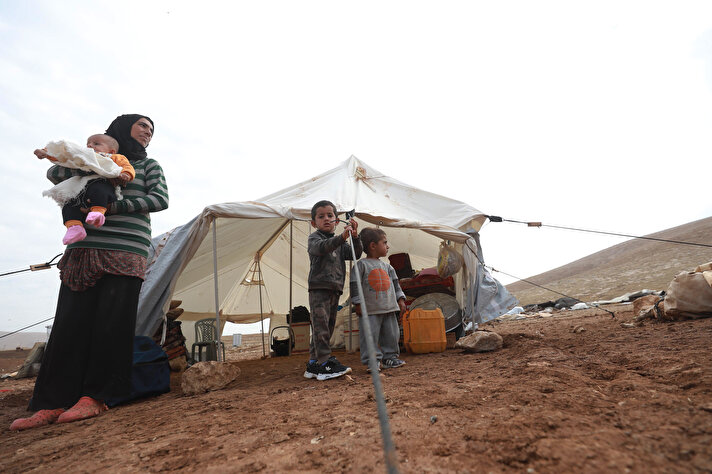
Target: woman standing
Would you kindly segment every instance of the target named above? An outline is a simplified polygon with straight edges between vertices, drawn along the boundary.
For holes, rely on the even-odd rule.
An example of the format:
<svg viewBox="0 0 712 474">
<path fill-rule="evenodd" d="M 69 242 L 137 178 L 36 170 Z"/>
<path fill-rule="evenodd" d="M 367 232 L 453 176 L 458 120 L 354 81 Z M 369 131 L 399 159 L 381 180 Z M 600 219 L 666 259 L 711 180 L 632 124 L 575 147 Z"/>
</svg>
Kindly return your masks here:
<svg viewBox="0 0 712 474">
<path fill-rule="evenodd" d="M 54 423 L 70 422 L 92 417 L 106 410 L 105 399 L 126 397 L 130 391 L 134 331 L 139 294 L 146 270 L 148 252 L 151 241 L 150 213 L 168 208 L 168 193 L 162 169 L 156 161 L 147 157 L 145 149 L 150 142 L 154 131 L 153 120 L 143 115 L 130 114 L 117 117 L 105 132 L 119 142 L 119 153 L 127 157 L 136 171 L 136 176 L 123 191 L 123 199 L 113 203 L 107 212 L 105 224 L 98 228 L 87 226 L 87 238 L 69 245 L 58 265 L 62 282 L 55 317 L 29 408 L 37 411 L 32 417 L 16 419 L 11 426 L 11 430 L 21 430 Z M 48 177 L 54 184 L 82 172 L 54 165 L 48 172 Z"/>
</svg>

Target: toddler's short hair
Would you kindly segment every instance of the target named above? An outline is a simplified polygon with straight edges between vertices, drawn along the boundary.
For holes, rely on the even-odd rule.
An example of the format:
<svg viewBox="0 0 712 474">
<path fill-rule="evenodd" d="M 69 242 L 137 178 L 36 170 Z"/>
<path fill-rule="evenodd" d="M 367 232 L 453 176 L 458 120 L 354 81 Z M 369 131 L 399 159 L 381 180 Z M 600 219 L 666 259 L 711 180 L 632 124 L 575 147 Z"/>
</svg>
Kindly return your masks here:
<svg viewBox="0 0 712 474">
<path fill-rule="evenodd" d="M 331 206 L 333 210 L 335 215 L 337 215 L 337 211 L 336 207 L 331 201 L 325 200 L 321 200 L 314 205 L 311 210 L 311 218 L 313 222 L 315 219 L 317 208 Z"/>
<path fill-rule="evenodd" d="M 386 237 L 386 233 L 380 228 L 366 227 L 360 232 L 360 236 L 362 244 L 364 250 L 367 254 L 371 243 L 378 243 L 382 239 Z"/>
<path fill-rule="evenodd" d="M 119 148 L 119 144 L 117 140 L 109 135 L 105 134 L 99 134 L 109 145 L 112 148 L 118 151 Z"/>
<path fill-rule="evenodd" d="M 100 133 L 92 135 L 88 138 L 90 139 L 94 137 L 100 137 L 104 142 L 106 144 L 111 148 L 117 151 L 119 150 L 119 144 L 117 140 L 111 136 L 106 134 Z"/>
</svg>

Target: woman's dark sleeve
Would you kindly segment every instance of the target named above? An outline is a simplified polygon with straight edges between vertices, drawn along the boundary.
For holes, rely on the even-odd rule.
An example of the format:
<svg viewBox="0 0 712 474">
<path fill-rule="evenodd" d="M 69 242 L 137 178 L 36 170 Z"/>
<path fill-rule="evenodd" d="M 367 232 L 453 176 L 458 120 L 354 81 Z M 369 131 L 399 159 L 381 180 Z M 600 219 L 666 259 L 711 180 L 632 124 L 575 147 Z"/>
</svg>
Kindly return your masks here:
<svg viewBox="0 0 712 474">
<path fill-rule="evenodd" d="M 168 208 L 169 204 L 169 197 L 166 183 L 162 168 L 155 160 L 151 160 L 145 169 L 146 196 L 124 196 L 124 199 L 114 202 L 111 208 L 112 213 L 116 214 L 136 212 L 157 212 Z"/>
<path fill-rule="evenodd" d="M 58 165 L 54 165 L 48 169 L 47 174 L 47 178 L 55 185 L 73 176 L 83 176 L 89 174 L 80 170 L 68 168 Z"/>
</svg>

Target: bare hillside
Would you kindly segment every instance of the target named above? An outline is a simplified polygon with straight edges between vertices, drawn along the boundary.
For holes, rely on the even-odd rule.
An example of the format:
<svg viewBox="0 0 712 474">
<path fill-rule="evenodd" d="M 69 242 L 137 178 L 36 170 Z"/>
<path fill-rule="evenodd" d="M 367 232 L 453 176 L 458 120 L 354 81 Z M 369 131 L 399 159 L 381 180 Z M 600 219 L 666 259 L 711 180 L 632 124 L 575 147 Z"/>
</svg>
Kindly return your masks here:
<svg viewBox="0 0 712 474">
<path fill-rule="evenodd" d="M 666 290 L 674 275 L 682 271 L 693 270 L 697 265 L 712 261 L 712 248 L 636 239 L 632 239 L 544 273 L 528 278 L 528 280 L 556 291 L 586 301 L 608 299 L 641 289 Z M 647 237 L 712 245 L 712 217 L 710 217 L 648 235 Z M 523 281 L 518 281 L 507 286 L 507 289 L 517 297 L 523 305 L 558 299 L 561 295 L 532 285 Z"/>
</svg>

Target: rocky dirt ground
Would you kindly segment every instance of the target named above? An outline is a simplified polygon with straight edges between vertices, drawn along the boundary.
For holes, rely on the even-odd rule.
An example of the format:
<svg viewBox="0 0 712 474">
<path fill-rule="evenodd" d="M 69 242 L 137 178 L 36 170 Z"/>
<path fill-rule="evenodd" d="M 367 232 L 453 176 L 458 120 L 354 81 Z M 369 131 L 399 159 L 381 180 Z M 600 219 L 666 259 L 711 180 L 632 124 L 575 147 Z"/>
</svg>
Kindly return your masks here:
<svg viewBox="0 0 712 474">
<path fill-rule="evenodd" d="M 403 354 L 408 365 L 381 374 L 400 472 L 606 472 L 663 473 L 712 472 L 712 319 L 678 322 L 646 322 L 643 326 L 628 328 L 620 326 L 633 318 L 631 305 L 617 305 L 615 319 L 599 310 L 564 311 L 549 316 L 488 323 L 481 328 L 502 334 L 505 347 L 492 353 L 466 354 L 458 350 L 419 355 Z M 231 352 L 242 374 L 225 389 L 191 397 L 180 394 L 180 373 L 173 374 L 171 393 L 111 409 L 96 419 L 20 432 L 8 431 L 12 419 L 24 415 L 34 380 L 0 380 L 0 472 L 48 471 L 115 472 L 201 471 L 206 472 L 384 472 L 385 466 L 372 382 L 355 353 L 336 353 L 339 358 L 355 367 L 351 376 L 323 382 L 302 378 L 305 356 L 260 359 L 261 348 Z"/>
</svg>

